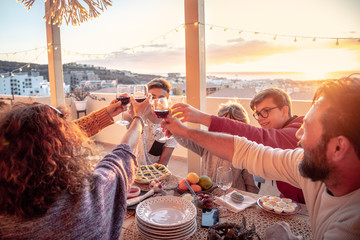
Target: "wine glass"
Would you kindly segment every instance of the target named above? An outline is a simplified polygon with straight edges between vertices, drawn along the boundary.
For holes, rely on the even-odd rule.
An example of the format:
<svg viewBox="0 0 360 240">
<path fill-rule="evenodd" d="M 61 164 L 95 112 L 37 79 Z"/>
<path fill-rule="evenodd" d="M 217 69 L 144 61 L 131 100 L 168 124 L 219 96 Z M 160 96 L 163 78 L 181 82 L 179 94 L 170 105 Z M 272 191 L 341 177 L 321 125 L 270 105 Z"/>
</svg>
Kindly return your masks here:
<svg viewBox="0 0 360 240">
<path fill-rule="evenodd" d="M 146 99 L 147 95 L 147 86 L 145 85 L 136 85 L 134 86 L 133 95 L 134 99 L 138 102 L 142 102 Z"/>
<path fill-rule="evenodd" d="M 223 197 L 224 203 L 225 201 L 226 190 L 227 190 L 231 187 L 233 179 L 232 174 L 232 168 L 230 167 L 220 166 L 222 167 L 217 168 L 216 177 L 216 183 L 220 189 L 222 189 L 224 193 L 222 199 Z M 227 209 L 225 206 L 220 205 L 219 210 L 221 212 L 226 215 Z"/>
<path fill-rule="evenodd" d="M 158 98 L 152 100 L 152 103 L 155 115 L 159 118 L 163 118 L 163 119 L 167 118 L 167 117 L 170 112 L 169 100 L 166 98 Z M 159 139 L 161 141 L 165 141 L 174 138 L 172 137 L 169 138 L 165 136 Z"/>
<path fill-rule="evenodd" d="M 132 91 L 132 86 L 130 85 L 117 85 L 116 99 L 120 101 L 121 101 L 122 105 L 124 106 L 130 103 L 130 95 Z M 124 113 L 122 113 L 122 120 L 116 122 L 116 124 L 120 125 L 125 126 L 129 124 L 129 121 L 124 120 Z"/>
</svg>

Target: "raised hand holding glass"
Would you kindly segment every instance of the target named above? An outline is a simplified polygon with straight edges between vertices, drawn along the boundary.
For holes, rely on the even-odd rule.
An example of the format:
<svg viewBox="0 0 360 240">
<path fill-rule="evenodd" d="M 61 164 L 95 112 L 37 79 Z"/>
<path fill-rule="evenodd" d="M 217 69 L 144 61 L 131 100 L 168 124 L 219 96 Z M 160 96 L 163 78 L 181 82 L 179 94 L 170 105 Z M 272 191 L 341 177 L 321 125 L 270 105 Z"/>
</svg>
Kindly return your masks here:
<svg viewBox="0 0 360 240">
<path fill-rule="evenodd" d="M 116 99 L 120 101 L 121 101 L 122 105 L 124 106 L 130 103 L 130 95 L 132 92 L 132 86 L 130 85 L 117 85 Z M 121 121 L 117 121 L 116 124 L 125 126 L 129 124 L 129 121 L 124 120 L 124 113 L 122 113 L 122 119 Z"/>
</svg>

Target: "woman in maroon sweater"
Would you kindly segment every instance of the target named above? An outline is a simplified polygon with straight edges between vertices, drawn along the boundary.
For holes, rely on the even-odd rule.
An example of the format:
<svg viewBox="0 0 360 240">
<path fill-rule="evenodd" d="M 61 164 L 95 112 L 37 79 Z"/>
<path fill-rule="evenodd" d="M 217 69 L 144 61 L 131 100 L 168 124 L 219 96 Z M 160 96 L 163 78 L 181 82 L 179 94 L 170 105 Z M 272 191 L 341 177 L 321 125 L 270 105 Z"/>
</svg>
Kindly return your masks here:
<svg viewBox="0 0 360 240">
<path fill-rule="evenodd" d="M 205 125 L 209 127 L 209 131 L 222 132 L 245 137 L 248 139 L 271 147 L 285 149 L 296 149 L 298 141 L 295 134 L 302 124 L 303 117 L 291 116 L 291 103 L 289 95 L 279 88 L 268 88 L 261 91 L 255 95 L 250 104 L 254 112 L 254 116 L 262 127 L 260 128 L 232 120 L 211 115 L 199 111 L 189 105 L 180 103 L 173 106 L 172 115 L 176 115 L 177 118 L 184 118 L 181 120 Z M 283 197 L 291 198 L 293 200 L 304 204 L 305 202 L 302 190 L 284 182 L 277 181 L 277 186 Z"/>
</svg>

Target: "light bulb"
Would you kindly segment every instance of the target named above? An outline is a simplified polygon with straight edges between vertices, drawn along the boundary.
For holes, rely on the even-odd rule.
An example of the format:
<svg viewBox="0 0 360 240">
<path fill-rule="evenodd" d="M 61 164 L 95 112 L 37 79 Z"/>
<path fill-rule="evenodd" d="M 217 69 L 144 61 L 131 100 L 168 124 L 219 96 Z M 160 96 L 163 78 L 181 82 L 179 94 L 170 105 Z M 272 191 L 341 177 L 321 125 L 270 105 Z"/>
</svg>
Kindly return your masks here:
<svg viewBox="0 0 360 240">
<path fill-rule="evenodd" d="M 276 34 L 273 38 L 273 40 L 276 40 L 277 36 Z"/>
<path fill-rule="evenodd" d="M 297 41 L 296 36 L 294 39 L 295 44 Z"/>
<path fill-rule="evenodd" d="M 19 71 L 22 72 L 22 68 L 19 68 Z"/>
<path fill-rule="evenodd" d="M 211 31 L 213 28 L 213 26 L 211 26 L 210 29 Z"/>
<path fill-rule="evenodd" d="M 313 38 L 313 42 L 317 41 L 316 40 L 316 38 Z"/>
<path fill-rule="evenodd" d="M 194 22 L 194 26 L 198 26 L 198 22 Z"/>
<path fill-rule="evenodd" d="M 226 29 L 225 27 L 224 32 L 227 31 L 227 27 Z"/>
<path fill-rule="evenodd" d="M 338 46 L 339 44 L 338 38 L 336 41 L 336 45 Z"/>
</svg>

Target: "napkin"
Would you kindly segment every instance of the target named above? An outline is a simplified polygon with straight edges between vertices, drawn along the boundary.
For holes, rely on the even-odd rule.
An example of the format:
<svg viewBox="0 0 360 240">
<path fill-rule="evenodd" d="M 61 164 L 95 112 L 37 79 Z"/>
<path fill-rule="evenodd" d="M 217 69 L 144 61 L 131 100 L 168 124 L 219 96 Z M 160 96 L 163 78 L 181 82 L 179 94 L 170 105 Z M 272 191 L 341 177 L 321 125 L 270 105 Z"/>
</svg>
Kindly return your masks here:
<svg viewBox="0 0 360 240">
<path fill-rule="evenodd" d="M 154 190 L 152 189 L 145 194 L 144 195 L 133 198 L 127 199 L 127 205 L 128 207 L 136 204 L 140 202 L 146 198 L 154 194 Z"/>
<path fill-rule="evenodd" d="M 223 198 L 223 196 L 219 197 L 215 196 L 215 203 L 217 203 L 219 205 L 224 205 L 230 210 L 236 213 L 237 213 L 256 203 L 256 200 L 248 196 L 244 195 L 244 201 L 241 203 L 235 203 L 231 198 L 231 194 L 237 190 L 234 190 L 233 192 L 229 193 Z"/>
</svg>

